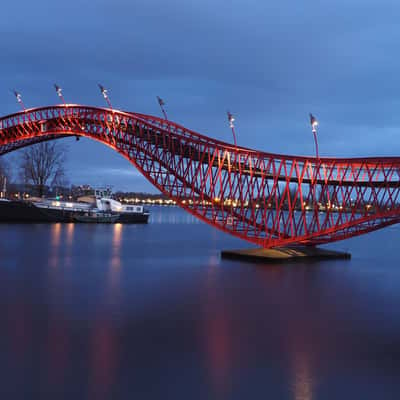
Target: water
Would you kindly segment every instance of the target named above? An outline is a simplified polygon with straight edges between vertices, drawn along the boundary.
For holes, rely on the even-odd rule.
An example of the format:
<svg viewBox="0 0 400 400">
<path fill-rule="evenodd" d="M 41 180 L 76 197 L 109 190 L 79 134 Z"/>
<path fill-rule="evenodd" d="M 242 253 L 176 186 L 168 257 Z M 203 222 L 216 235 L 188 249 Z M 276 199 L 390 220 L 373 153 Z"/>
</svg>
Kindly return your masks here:
<svg viewBox="0 0 400 400">
<path fill-rule="evenodd" d="M 394 227 L 329 246 L 353 253 L 352 261 L 331 261 L 282 265 L 257 265 L 219 259 L 220 249 L 244 247 L 248 245 L 197 221 L 177 208 L 153 207 L 150 224 L 146 225 L 76 225 L 70 224 L 0 225 L 0 393 L 4 399 L 288 399 L 298 400 L 324 399 L 400 399 L 400 275 L 398 246 L 400 229 Z"/>
</svg>

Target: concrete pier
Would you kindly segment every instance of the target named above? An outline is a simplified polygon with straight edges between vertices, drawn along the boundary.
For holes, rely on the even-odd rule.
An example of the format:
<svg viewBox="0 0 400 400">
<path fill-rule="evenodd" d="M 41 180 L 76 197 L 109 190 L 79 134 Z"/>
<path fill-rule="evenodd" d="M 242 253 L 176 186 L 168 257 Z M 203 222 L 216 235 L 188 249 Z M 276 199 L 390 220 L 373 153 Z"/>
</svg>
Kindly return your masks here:
<svg viewBox="0 0 400 400">
<path fill-rule="evenodd" d="M 289 246 L 287 247 L 278 247 L 269 249 L 259 248 L 248 249 L 228 250 L 223 250 L 221 253 L 221 258 L 264 263 L 290 262 L 299 261 L 309 261 L 340 259 L 351 259 L 351 254 L 346 252 L 342 252 L 324 249 L 313 246 Z"/>
</svg>

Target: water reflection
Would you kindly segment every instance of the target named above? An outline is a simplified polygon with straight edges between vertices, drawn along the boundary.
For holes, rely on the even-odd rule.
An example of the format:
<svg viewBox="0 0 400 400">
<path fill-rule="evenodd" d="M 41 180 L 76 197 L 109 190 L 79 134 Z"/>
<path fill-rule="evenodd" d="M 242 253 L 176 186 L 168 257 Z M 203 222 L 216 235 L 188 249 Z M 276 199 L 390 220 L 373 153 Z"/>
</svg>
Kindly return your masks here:
<svg viewBox="0 0 400 400">
<path fill-rule="evenodd" d="M 227 397 L 231 386 L 230 377 L 231 351 L 231 329 L 225 307 L 226 307 L 218 287 L 218 273 L 219 259 L 214 254 L 209 259 L 205 292 L 204 317 L 205 318 L 204 325 L 204 336 L 208 367 L 212 384 L 216 398 L 222 399 Z"/>
<path fill-rule="evenodd" d="M 12 357 L 13 361 L 17 364 L 25 358 L 31 340 L 32 328 L 31 308 L 27 305 L 16 300 L 16 302 L 10 305 L 8 310 L 9 314 L 8 324 L 7 325 L 9 329 L 9 337 L 11 341 Z"/>
<path fill-rule="evenodd" d="M 113 225 L 112 242 L 112 251 L 111 264 L 112 270 L 114 270 L 120 267 L 121 263 L 121 251 L 122 235 L 123 225 L 119 223 L 117 223 Z"/>
<path fill-rule="evenodd" d="M 50 233 L 51 235 L 51 242 L 49 260 L 49 265 L 54 268 L 56 268 L 59 264 L 59 258 L 60 244 L 62 225 L 61 223 L 56 223 L 51 225 Z"/>
<path fill-rule="evenodd" d="M 150 210 L 150 223 L 163 224 L 198 224 L 202 223 L 200 220 L 187 212 L 182 212 L 182 209 L 178 207 L 164 206 L 153 206 L 149 208 Z"/>
<path fill-rule="evenodd" d="M 117 342 L 115 327 L 111 321 L 105 317 L 96 319 L 96 321 L 93 327 L 91 342 L 91 357 L 90 370 L 89 393 L 89 398 L 97 400 L 98 399 L 107 399 L 111 398 L 110 393 L 111 388 L 116 379 L 118 363 Z"/>
<path fill-rule="evenodd" d="M 388 229 L 383 234 L 358 239 L 359 257 L 345 263 L 317 263 L 310 265 L 257 266 L 220 260 L 218 249 L 233 248 L 238 242 L 206 225 L 173 225 L 168 222 L 163 225 L 151 224 L 144 226 L 96 225 L 90 226 L 61 224 L 0 226 L 1 259 L 0 276 L 0 323 L 3 328 L 0 335 L 2 390 L 13 399 L 33 398 L 32 393 L 40 393 L 43 399 L 64 398 L 70 394 L 78 398 L 106 399 L 133 398 L 160 399 L 168 392 L 168 398 L 194 397 L 207 399 L 262 398 L 293 400 L 310 400 L 340 397 L 340 392 L 354 398 L 375 399 L 384 391 L 399 399 L 398 359 L 400 323 L 398 317 L 400 276 L 396 249 L 391 247 L 398 238 L 398 231 Z M 178 211 L 165 208 L 161 220 Z M 377 261 L 375 255 L 384 251 L 386 258 Z M 71 268 L 61 268 L 69 257 Z"/>
<path fill-rule="evenodd" d="M 47 316 L 47 332 L 44 333 L 45 342 L 48 348 L 45 353 L 47 356 L 47 377 L 43 377 L 49 385 L 56 387 L 63 384 L 67 367 L 69 351 L 68 347 L 70 338 L 69 338 L 67 326 L 62 314 L 56 313 L 49 309 L 49 313 Z M 74 224 L 66 224 L 56 223 L 50 225 L 51 244 L 49 250 L 49 263 L 48 278 L 46 288 L 49 294 L 49 299 L 52 299 L 51 303 L 56 304 L 59 300 L 64 298 L 64 284 L 62 270 L 56 267 L 61 266 L 61 260 L 64 256 L 65 265 L 72 266 L 72 252 L 74 229 Z"/>
<path fill-rule="evenodd" d="M 65 258 L 64 263 L 66 267 L 71 267 L 72 265 L 72 251 L 74 235 L 75 224 L 73 223 L 69 223 L 65 225 L 64 224 L 66 231 L 65 252 Z"/>
<path fill-rule="evenodd" d="M 314 397 L 316 374 L 314 362 L 318 357 L 321 346 L 321 336 L 324 336 L 324 328 L 313 320 L 312 315 L 319 312 L 318 307 L 323 300 L 319 298 L 317 303 L 312 295 L 313 289 L 313 278 L 317 279 L 319 275 L 319 270 L 301 271 L 301 267 L 299 267 L 299 272 L 296 276 L 296 285 L 292 288 L 290 294 L 279 311 L 285 315 L 292 315 L 286 320 L 282 320 L 278 329 L 283 333 L 284 349 L 289 359 L 289 367 L 288 376 L 290 376 L 290 385 L 294 400 L 312 400 Z M 283 282 L 288 279 L 288 271 L 280 268 L 281 274 L 273 276 L 282 282 L 278 286 L 282 287 Z M 333 309 L 330 315 L 330 322 L 334 314 Z M 320 320 L 326 322 L 326 317 Z M 291 281 L 285 283 L 291 285 Z M 295 308 L 296 314 L 292 313 Z"/>
<path fill-rule="evenodd" d="M 66 371 L 69 359 L 69 349 L 70 339 L 67 325 L 65 319 L 61 316 L 53 313 L 49 316 L 47 338 L 48 351 L 46 352 L 49 358 L 47 372 L 48 372 L 47 383 L 55 386 L 56 387 L 64 383 Z"/>
<path fill-rule="evenodd" d="M 112 245 L 111 256 L 109 264 L 107 280 L 106 287 L 105 299 L 108 304 L 119 306 L 120 302 L 121 290 L 121 281 L 120 283 L 121 275 L 122 239 L 123 231 L 123 225 L 118 223 L 113 225 L 112 240 Z"/>
<path fill-rule="evenodd" d="M 293 375 L 294 383 L 293 381 L 294 400 L 313 400 L 313 383 L 314 381 L 311 369 L 311 363 L 309 358 L 309 354 L 305 352 L 295 350 L 293 356 Z"/>
<path fill-rule="evenodd" d="M 61 232 L 62 228 L 62 224 L 60 223 L 56 223 L 51 225 L 51 243 L 52 247 L 58 248 L 58 247 L 60 243 Z"/>
<path fill-rule="evenodd" d="M 89 385 L 89 398 L 94 399 L 109 399 L 111 396 L 110 392 L 114 383 L 117 378 L 117 372 L 119 365 L 119 355 L 115 321 L 118 316 L 121 305 L 121 254 L 123 227 L 123 224 L 114 224 L 112 227 L 112 246 L 106 283 L 104 297 L 104 308 L 100 308 L 92 330 L 91 347 L 91 364 L 90 369 L 91 373 Z"/>
<path fill-rule="evenodd" d="M 73 242 L 74 231 L 75 225 L 74 223 L 69 223 L 65 225 L 66 227 L 66 244 L 67 246 L 71 246 Z"/>
</svg>

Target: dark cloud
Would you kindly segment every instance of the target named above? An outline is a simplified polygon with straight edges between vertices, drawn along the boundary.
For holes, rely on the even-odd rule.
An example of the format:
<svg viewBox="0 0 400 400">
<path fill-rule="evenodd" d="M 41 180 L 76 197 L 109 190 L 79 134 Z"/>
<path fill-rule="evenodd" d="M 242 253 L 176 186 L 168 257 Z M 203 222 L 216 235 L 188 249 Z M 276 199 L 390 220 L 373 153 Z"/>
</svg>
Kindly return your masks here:
<svg viewBox="0 0 400 400">
<path fill-rule="evenodd" d="M 398 155 L 400 148 L 398 127 L 400 123 L 398 94 L 400 90 L 398 45 L 400 37 L 400 5 L 395 1 L 360 0 L 327 2 L 283 0 L 277 3 L 258 0 L 224 2 L 207 0 L 199 1 L 126 0 L 81 2 L 76 0 L 60 3 L 48 0 L 32 2 L 25 0 L 3 5 L 0 29 L 0 99 L 1 115 L 13 112 L 17 108 L 8 89 L 18 87 L 29 105 L 51 104 L 57 100 L 51 85 L 56 82 L 63 86 L 68 101 L 99 105 L 103 103 L 95 84 L 100 81 L 110 88 L 110 95 L 116 107 L 153 114 L 159 112 L 155 99 L 156 94 L 165 98 L 171 118 L 191 128 L 224 140 L 231 140 L 225 114 L 227 107 L 236 114 L 239 144 L 270 151 L 304 154 L 313 153 L 313 142 L 308 123 L 308 112 L 312 111 L 320 120 L 320 152 L 325 155 Z M 89 163 L 91 168 L 109 163 L 111 173 L 101 172 L 117 185 L 126 186 L 126 176 L 111 172 L 130 167 L 125 160 L 96 145 L 84 142 L 71 145 L 70 170 Z M 135 183 L 144 188 L 146 183 L 135 178 Z"/>
</svg>

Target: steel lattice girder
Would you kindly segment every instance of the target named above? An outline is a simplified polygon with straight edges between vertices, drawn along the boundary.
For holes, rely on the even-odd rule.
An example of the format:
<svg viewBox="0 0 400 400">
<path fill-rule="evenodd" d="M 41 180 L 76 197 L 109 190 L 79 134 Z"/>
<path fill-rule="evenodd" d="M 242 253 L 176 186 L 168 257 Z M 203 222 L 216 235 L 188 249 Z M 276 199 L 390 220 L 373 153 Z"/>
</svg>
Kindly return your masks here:
<svg viewBox="0 0 400 400">
<path fill-rule="evenodd" d="M 191 131 L 175 123 L 148 115 L 77 105 L 68 105 L 37 108 L 0 118 L 0 155 L 38 142 L 71 136 L 85 136 L 101 142 L 113 148 L 126 158 L 159 190 L 196 217 L 224 231 L 266 248 L 296 243 L 317 244 L 340 240 L 372 231 L 400 221 L 400 209 L 398 201 L 400 185 L 400 157 L 370 158 L 354 158 L 350 159 L 301 157 L 272 154 L 234 146 Z"/>
</svg>

